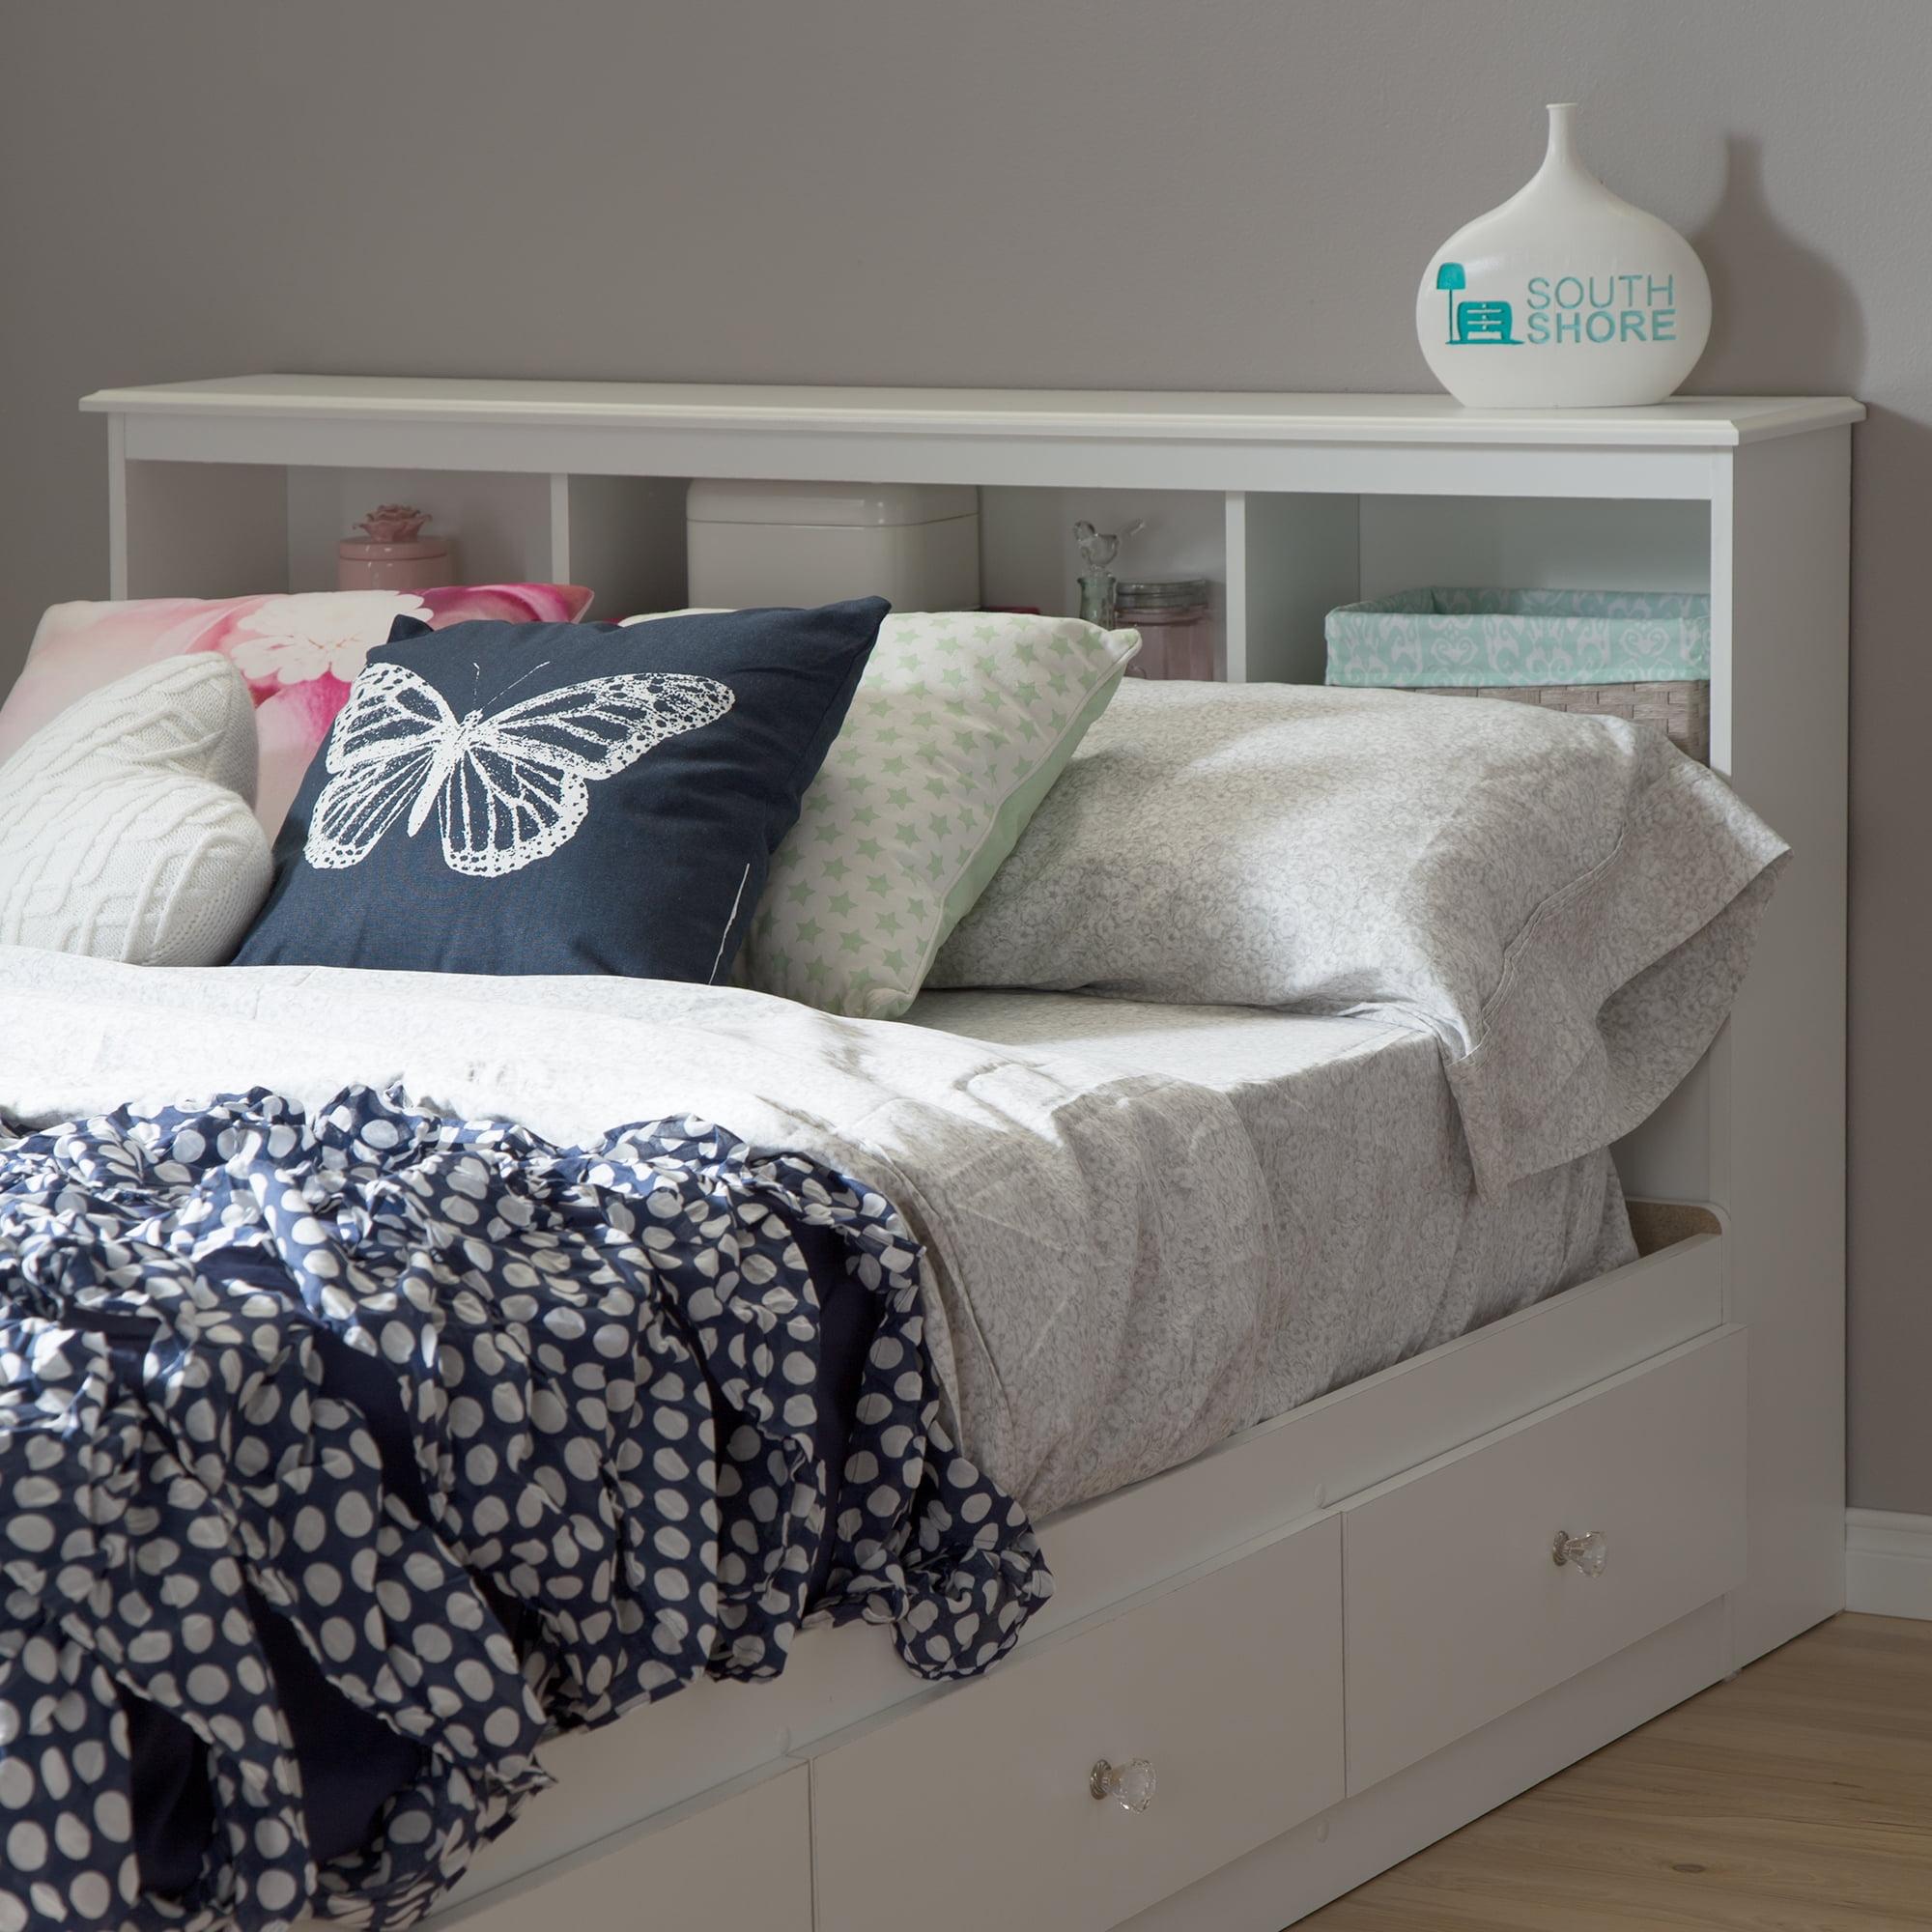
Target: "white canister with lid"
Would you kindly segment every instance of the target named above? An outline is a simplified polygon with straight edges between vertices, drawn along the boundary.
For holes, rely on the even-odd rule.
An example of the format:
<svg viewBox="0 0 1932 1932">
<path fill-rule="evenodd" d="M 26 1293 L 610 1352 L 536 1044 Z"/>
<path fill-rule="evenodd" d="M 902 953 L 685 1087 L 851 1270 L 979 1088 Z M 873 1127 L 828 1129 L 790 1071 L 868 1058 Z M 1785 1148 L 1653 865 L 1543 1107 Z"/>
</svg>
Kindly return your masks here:
<svg viewBox="0 0 1932 1932">
<path fill-rule="evenodd" d="M 972 611 L 980 605 L 978 490 L 965 486 L 698 479 L 690 484 L 687 498 L 688 603 L 721 609 L 817 605 L 876 594 L 900 611 Z"/>
</svg>

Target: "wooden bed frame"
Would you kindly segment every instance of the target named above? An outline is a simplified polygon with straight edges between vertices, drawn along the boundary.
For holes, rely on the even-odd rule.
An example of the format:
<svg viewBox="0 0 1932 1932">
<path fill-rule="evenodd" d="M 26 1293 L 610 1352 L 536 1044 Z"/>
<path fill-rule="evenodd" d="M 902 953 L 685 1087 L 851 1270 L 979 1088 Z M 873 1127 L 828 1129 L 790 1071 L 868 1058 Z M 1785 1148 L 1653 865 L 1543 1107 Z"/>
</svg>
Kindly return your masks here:
<svg viewBox="0 0 1932 1932">
<path fill-rule="evenodd" d="M 980 485 L 986 601 L 1066 608 L 1065 526 L 1075 515 L 1150 517 L 1136 575 L 1185 566 L 1225 584 L 1220 645 L 1230 677 L 1319 679 L 1325 609 L 1417 582 L 1709 589 L 1713 614 L 1712 761 L 1796 848 L 1734 1016 L 1700 1068 L 1617 1157 L 1630 1192 L 1684 1208 L 1652 1218 L 1660 1244 L 1634 1264 L 1245 1432 L 1199 1460 L 1040 1526 L 1060 1588 L 1014 1656 L 982 1679 L 937 1690 L 907 1675 L 876 1630 L 807 1634 L 776 1685 L 704 1685 L 548 1753 L 561 1779 L 477 1865 L 433 1923 L 472 1932 L 632 1926 L 854 1932 L 1009 1925 L 1272 1932 L 1842 1606 L 1845 724 L 1850 400 L 1692 398 L 1636 411 L 1471 412 L 1438 398 L 749 389 L 281 377 L 100 392 L 82 406 L 109 416 L 112 578 L 117 596 L 322 587 L 345 510 L 409 493 L 460 531 L 466 577 L 579 578 L 646 610 L 682 602 L 682 482 L 700 475 Z M 1151 1762 L 1152 1802 L 1135 1812 L 1108 1794 L 1106 1770 Z M 1605 1572 L 1555 1559 L 1559 1535 L 1598 1531 Z"/>
</svg>

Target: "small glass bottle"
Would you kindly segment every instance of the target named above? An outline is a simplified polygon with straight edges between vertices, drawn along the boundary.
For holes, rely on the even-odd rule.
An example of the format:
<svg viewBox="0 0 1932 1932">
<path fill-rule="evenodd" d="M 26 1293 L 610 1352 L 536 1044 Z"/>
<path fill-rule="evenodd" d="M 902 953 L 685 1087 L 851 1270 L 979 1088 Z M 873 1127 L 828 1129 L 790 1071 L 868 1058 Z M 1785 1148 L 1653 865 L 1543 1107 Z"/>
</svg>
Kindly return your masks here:
<svg viewBox="0 0 1932 1932">
<path fill-rule="evenodd" d="M 1117 627 L 1116 609 L 1118 582 L 1108 566 L 1114 562 L 1122 544 L 1145 526 L 1139 520 L 1118 533 L 1100 532 L 1093 523 L 1083 520 L 1074 525 L 1076 547 L 1085 568 L 1078 578 L 1080 592 L 1079 617 L 1109 631 Z"/>
<path fill-rule="evenodd" d="M 1117 629 L 1117 581 L 1110 572 L 1098 571 L 1079 576 L 1080 600 L 1078 614 L 1080 619 L 1107 630 Z"/>
</svg>

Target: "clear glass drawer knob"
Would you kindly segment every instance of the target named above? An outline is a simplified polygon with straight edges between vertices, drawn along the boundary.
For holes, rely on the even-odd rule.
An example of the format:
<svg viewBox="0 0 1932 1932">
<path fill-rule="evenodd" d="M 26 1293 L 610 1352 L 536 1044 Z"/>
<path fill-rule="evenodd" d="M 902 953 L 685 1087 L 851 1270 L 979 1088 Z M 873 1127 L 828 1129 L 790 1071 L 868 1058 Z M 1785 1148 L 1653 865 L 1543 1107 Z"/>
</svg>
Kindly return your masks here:
<svg viewBox="0 0 1932 1932">
<path fill-rule="evenodd" d="M 1607 1539 L 1602 1531 L 1594 1530 L 1578 1536 L 1559 1529 L 1553 1543 L 1553 1561 L 1557 1566 L 1572 1565 L 1587 1577 L 1600 1577 L 1605 1570 L 1607 1558 Z"/>
<path fill-rule="evenodd" d="M 1150 1759 L 1138 1758 L 1122 1765 L 1114 1765 L 1103 1759 L 1095 1763 L 1090 1775 L 1090 1792 L 1097 1802 L 1112 1798 L 1129 1811 L 1146 1812 L 1153 1801 L 1156 1783 L 1154 1768 Z"/>
</svg>

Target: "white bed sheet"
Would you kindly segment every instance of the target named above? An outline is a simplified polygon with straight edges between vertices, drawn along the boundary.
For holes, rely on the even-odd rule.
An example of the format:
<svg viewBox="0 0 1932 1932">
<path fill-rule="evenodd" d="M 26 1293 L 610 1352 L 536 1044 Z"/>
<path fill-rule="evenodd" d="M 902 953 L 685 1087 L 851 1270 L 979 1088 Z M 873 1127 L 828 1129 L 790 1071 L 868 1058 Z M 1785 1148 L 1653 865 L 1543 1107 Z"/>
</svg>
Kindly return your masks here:
<svg viewBox="0 0 1932 1932">
<path fill-rule="evenodd" d="M 625 1122 L 692 1112 L 725 1123 L 757 1144 L 811 1152 L 887 1193 L 923 1241 L 926 1335 L 961 1446 L 1039 1519 L 1191 1459 L 1244 1426 L 1619 1264 L 1630 1252 L 1614 1178 L 1604 1155 L 1533 1177 L 1479 1203 L 1435 1039 L 1377 1020 L 1283 1018 L 1246 1009 L 1175 1009 L 1038 993 L 932 995 L 910 1024 L 841 1019 L 753 991 L 586 977 L 516 980 L 295 967 L 157 970 L 0 947 L 0 1110 L 33 1124 L 262 1084 L 312 1107 L 359 1080 L 470 1116 L 509 1116 L 556 1140 L 581 1142 Z"/>
<path fill-rule="evenodd" d="M 923 994 L 906 1022 L 1037 1055 L 1076 1055 L 1205 1087 L 1227 1098 L 1251 1142 L 1272 1213 L 1274 1287 L 1282 1311 L 1249 1422 L 1276 1414 L 1635 1259 L 1620 1185 L 1607 1150 L 1587 1154 L 1479 1197 L 1439 1046 L 1434 1036 L 1375 1020 L 1281 1014 L 1248 1008 L 1179 1007 L 1065 993 L 987 990 Z"/>
</svg>

